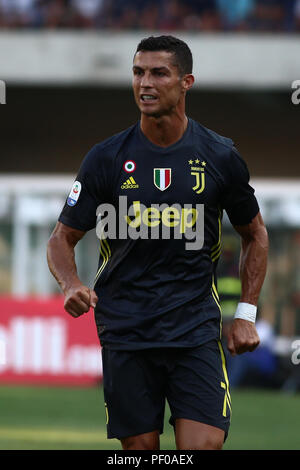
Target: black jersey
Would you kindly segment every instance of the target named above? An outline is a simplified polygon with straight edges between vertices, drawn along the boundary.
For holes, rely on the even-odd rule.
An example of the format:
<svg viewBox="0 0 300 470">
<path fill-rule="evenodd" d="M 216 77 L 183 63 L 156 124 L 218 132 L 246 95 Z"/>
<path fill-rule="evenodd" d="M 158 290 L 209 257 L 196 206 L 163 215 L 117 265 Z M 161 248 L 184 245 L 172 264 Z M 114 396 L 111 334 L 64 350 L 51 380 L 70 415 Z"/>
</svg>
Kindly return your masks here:
<svg viewBox="0 0 300 470">
<path fill-rule="evenodd" d="M 253 188 L 249 185 L 249 175 L 247 167 L 230 139 L 221 136 L 190 119 L 183 137 L 173 145 L 164 148 L 151 143 L 140 130 L 140 122 L 126 130 L 94 146 L 84 159 L 72 189 L 58 220 L 68 226 L 85 231 L 95 228 L 100 239 L 99 267 L 95 279 L 95 290 L 99 299 L 94 312 L 102 345 L 115 349 L 136 349 L 158 347 L 193 347 L 220 336 L 221 315 L 216 284 L 216 268 L 221 251 L 221 222 L 224 208 L 233 226 L 249 224 L 259 211 Z"/>
</svg>

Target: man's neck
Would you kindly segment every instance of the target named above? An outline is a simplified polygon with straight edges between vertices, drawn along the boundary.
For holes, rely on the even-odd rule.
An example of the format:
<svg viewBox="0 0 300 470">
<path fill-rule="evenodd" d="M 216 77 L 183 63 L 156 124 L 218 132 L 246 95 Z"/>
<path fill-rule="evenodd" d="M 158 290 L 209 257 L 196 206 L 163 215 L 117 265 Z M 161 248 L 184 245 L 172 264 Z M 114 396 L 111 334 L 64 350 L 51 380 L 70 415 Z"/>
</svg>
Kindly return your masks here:
<svg viewBox="0 0 300 470">
<path fill-rule="evenodd" d="M 185 114 L 181 116 L 172 117 L 164 116 L 160 118 L 151 117 L 144 115 L 141 116 L 141 129 L 144 135 L 154 144 L 163 147 L 167 147 L 175 143 L 180 140 L 184 133 L 186 129 L 188 124 L 188 120 Z"/>
</svg>

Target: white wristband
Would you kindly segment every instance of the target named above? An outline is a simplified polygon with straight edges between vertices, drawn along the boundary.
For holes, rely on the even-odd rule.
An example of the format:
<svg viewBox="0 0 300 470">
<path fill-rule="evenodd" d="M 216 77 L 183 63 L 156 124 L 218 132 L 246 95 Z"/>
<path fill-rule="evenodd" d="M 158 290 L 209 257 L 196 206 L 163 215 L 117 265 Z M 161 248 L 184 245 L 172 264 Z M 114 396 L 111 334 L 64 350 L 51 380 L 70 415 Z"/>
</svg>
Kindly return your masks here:
<svg viewBox="0 0 300 470">
<path fill-rule="evenodd" d="M 255 323 L 256 318 L 257 308 L 256 306 L 248 303 L 243 302 L 239 302 L 237 307 L 236 312 L 234 316 L 234 319 L 242 319 Z"/>
</svg>

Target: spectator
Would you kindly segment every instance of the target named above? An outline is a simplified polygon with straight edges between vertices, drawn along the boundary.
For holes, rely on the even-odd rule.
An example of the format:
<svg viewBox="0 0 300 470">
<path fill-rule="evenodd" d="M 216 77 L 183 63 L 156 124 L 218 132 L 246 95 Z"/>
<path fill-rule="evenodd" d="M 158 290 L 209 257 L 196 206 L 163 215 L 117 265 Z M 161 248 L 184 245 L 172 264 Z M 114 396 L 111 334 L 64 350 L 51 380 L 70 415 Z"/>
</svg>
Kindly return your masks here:
<svg viewBox="0 0 300 470">
<path fill-rule="evenodd" d="M 139 28 L 139 23 L 142 13 L 147 6 L 148 2 L 147 0 L 142 0 L 138 2 L 135 0 L 106 0 L 103 10 L 103 23 L 104 27 L 112 29 L 126 29 L 135 29 Z"/>
<path fill-rule="evenodd" d="M 167 0 L 161 4 L 161 16 L 159 25 L 159 29 L 166 31 L 173 31 L 183 29 L 183 25 L 184 11 L 185 7 L 177 0 Z"/>
<path fill-rule="evenodd" d="M 70 7 L 74 15 L 73 20 L 75 26 L 82 28 L 91 28 L 96 26 L 98 17 L 101 13 L 103 6 L 103 0 L 71 0 Z"/>
<path fill-rule="evenodd" d="M 295 8 L 297 1 L 298 0 L 282 0 L 282 4 L 284 11 L 283 25 L 283 29 L 287 32 L 291 32 L 296 29 L 295 28 L 295 23 L 296 17 L 295 12 Z"/>
<path fill-rule="evenodd" d="M 249 16 L 253 13 L 255 6 L 254 0 L 217 0 L 217 3 L 221 17 L 224 30 L 229 30 L 246 29 L 246 21 Z"/>
<path fill-rule="evenodd" d="M 159 5 L 155 4 L 150 4 L 146 5 L 146 6 L 141 13 L 139 23 L 139 27 L 142 29 L 148 30 L 149 31 L 157 29 L 158 27 L 160 16 L 160 12 Z"/>
<path fill-rule="evenodd" d="M 216 9 L 216 1 L 214 0 L 185 0 L 185 2 L 184 2 L 189 9 L 196 14 L 200 15 L 200 16 L 204 13 L 208 11 L 215 11 Z"/>
<path fill-rule="evenodd" d="M 297 0 L 294 8 L 295 26 L 296 31 L 299 31 L 300 33 L 300 0 Z"/>
<path fill-rule="evenodd" d="M 215 0 L 186 0 L 186 4 L 188 8 L 185 16 L 183 21 L 185 30 L 194 31 L 216 31 L 220 29 L 220 18 L 219 13 L 217 9 Z"/>
<path fill-rule="evenodd" d="M 34 16 L 35 0 L 0 0 L 0 8 L 2 20 L 5 26 L 12 27 L 17 27 L 30 26 L 32 22 Z"/>
<path fill-rule="evenodd" d="M 140 17 L 139 16 L 138 12 L 135 8 L 131 7 L 125 8 L 115 26 L 122 30 L 126 30 L 130 29 L 134 30 L 139 28 Z"/>
<path fill-rule="evenodd" d="M 68 23 L 66 15 L 67 15 L 68 0 L 41 0 L 40 2 L 42 13 L 42 26 L 46 26 L 48 28 L 52 28 L 65 27 Z"/>
<path fill-rule="evenodd" d="M 265 32 L 269 31 L 274 32 L 278 32 L 283 29 L 284 21 L 284 16 L 285 10 L 281 0 L 256 0 L 257 3 L 254 16 L 253 18 L 252 29 L 256 31 L 260 31 Z"/>
<path fill-rule="evenodd" d="M 167 31 L 181 30 L 190 31 L 238 31 L 242 30 L 259 31 L 272 31 L 276 32 L 285 31 L 300 31 L 300 0 L 137 0 L 0 0 L 0 27 L 13 28 L 27 27 L 32 28 L 40 27 L 53 28 L 101 28 L 127 30 L 132 29 L 139 29 Z"/>
</svg>

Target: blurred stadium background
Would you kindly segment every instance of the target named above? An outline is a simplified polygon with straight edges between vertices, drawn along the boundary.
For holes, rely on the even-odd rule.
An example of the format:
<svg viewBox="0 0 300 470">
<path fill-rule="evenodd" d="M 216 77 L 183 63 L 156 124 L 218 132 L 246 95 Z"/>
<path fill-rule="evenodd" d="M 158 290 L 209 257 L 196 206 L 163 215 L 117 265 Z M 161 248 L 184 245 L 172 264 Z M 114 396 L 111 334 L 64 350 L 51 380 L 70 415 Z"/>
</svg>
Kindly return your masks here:
<svg viewBox="0 0 300 470">
<path fill-rule="evenodd" d="M 132 56 L 140 39 L 151 34 L 172 33 L 187 41 L 194 55 L 196 83 L 187 100 L 188 114 L 206 126 L 233 139 L 248 165 L 270 237 L 270 251 L 268 272 L 258 308 L 258 327 L 262 342 L 256 352 L 227 360 L 232 387 L 233 405 L 232 427 L 224 449 L 300 449 L 297 417 L 300 412 L 300 368 L 298 351 L 300 346 L 300 169 L 299 146 L 300 106 L 293 97 L 292 83 L 300 78 L 300 0 L 0 0 L 0 79 L 6 82 L 6 106 L 1 108 L 0 193 L 0 449 L 119 449 L 119 442 L 105 438 L 105 418 L 101 382 L 101 355 L 91 314 L 74 321 L 64 313 L 62 297 L 48 271 L 45 251 L 47 241 L 84 155 L 94 144 L 134 123 L 139 117 L 130 89 Z M 224 333 L 235 309 L 240 289 L 238 277 L 239 240 L 231 228 L 225 215 L 218 287 L 223 306 Z M 78 268 L 83 281 L 91 286 L 96 269 L 98 248 L 95 234 L 89 232 L 76 251 Z M 172 429 L 166 422 L 161 448 L 174 449 Z"/>
</svg>

